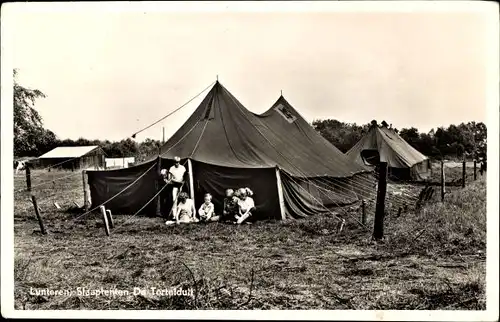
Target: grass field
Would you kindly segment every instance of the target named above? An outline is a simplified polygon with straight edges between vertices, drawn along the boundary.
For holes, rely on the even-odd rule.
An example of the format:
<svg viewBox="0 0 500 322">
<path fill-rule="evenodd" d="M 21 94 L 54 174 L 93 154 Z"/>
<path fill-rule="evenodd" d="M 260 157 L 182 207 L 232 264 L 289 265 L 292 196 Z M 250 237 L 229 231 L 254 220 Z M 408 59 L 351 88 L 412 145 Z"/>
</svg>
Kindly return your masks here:
<svg viewBox="0 0 500 322">
<path fill-rule="evenodd" d="M 218 223 L 168 227 L 158 218 L 115 216 L 115 226 L 110 237 L 106 237 L 100 216 L 96 213 L 75 221 L 77 214 L 66 211 L 76 201 L 82 204 L 81 173 L 61 172 L 42 173 L 33 171 L 33 185 L 60 177 L 74 175 L 69 178 L 34 188 L 49 234 L 42 236 L 27 192 L 16 192 L 14 207 L 15 260 L 14 265 L 15 309 L 368 309 L 404 309 L 485 310 L 486 186 L 485 177 L 478 176 L 478 181 L 468 183 L 465 189 L 455 188 L 449 190 L 445 203 L 438 202 L 438 194 L 419 211 L 412 210 L 397 217 L 391 209 L 385 221 L 386 239 L 377 244 L 371 240 L 372 215 L 368 217 L 368 231 L 359 227 L 352 218 L 360 218 L 358 207 L 346 208 L 339 213 L 348 212 L 347 224 L 341 234 L 337 233 L 338 220 L 331 216 L 319 216 L 289 222 L 265 221 L 239 226 Z M 129 296 L 31 295 L 30 288 L 73 289 L 78 287 L 130 290 Z M 194 296 L 159 296 L 148 294 L 133 296 L 133 288 L 192 288 Z M 15 190 L 25 188 L 24 176 L 18 174 L 15 178 Z M 62 209 L 55 210 L 54 201 L 58 202 Z"/>
</svg>

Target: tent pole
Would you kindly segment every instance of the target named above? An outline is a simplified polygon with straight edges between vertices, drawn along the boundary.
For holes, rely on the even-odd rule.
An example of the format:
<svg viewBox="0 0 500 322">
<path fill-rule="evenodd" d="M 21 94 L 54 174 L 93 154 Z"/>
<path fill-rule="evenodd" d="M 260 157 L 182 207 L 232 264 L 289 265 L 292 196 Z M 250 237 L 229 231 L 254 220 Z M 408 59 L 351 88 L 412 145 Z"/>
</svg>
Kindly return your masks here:
<svg viewBox="0 0 500 322">
<path fill-rule="evenodd" d="M 281 178 L 278 166 L 275 170 L 276 171 L 277 187 L 278 191 L 278 195 L 280 210 L 280 212 L 282 220 L 286 220 L 285 207 L 284 199 L 283 194 L 281 179 Z"/>
<path fill-rule="evenodd" d="M 162 157 L 158 156 L 156 171 L 157 176 L 156 185 L 156 189 L 158 192 L 162 185 L 160 183 L 162 179 L 160 178 L 161 168 L 161 158 Z M 158 195 L 156 198 L 156 207 L 155 212 L 156 216 L 161 217 L 162 217 L 161 206 L 161 195 Z"/>
<path fill-rule="evenodd" d="M 193 201 L 193 203 L 195 203 L 194 192 L 194 179 L 193 181 L 194 176 L 193 175 L 193 171 L 191 159 L 188 158 L 188 165 L 189 183 L 190 197 Z"/>
</svg>

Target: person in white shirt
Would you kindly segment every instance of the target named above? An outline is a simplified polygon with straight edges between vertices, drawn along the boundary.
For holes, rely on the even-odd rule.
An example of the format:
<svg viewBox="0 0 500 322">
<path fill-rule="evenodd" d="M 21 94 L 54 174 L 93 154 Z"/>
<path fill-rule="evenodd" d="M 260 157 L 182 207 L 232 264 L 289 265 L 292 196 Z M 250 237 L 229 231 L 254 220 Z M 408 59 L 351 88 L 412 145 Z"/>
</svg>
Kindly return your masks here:
<svg viewBox="0 0 500 322">
<path fill-rule="evenodd" d="M 195 216 L 196 211 L 194 203 L 192 199 L 188 198 L 187 193 L 181 192 L 178 197 L 178 204 L 176 208 L 176 212 L 174 214 L 174 221 L 167 221 L 166 224 L 169 225 L 176 223 L 176 224 L 185 223 L 198 222 L 198 220 Z"/>
<path fill-rule="evenodd" d="M 204 202 L 201 206 L 198 212 L 199 218 L 201 222 L 216 221 L 219 219 L 218 216 L 215 216 L 214 211 L 214 204 L 211 202 L 212 198 L 211 194 L 207 193 L 204 198 Z"/>
<path fill-rule="evenodd" d="M 184 180 L 184 176 L 186 172 L 186 168 L 180 164 L 180 158 L 176 156 L 174 159 L 175 163 L 166 173 L 166 177 L 164 175 L 164 179 L 167 184 L 172 186 L 172 201 L 173 199 L 172 213 L 175 214 L 177 210 L 176 211 L 177 204 L 177 200 L 180 188 L 183 186 Z M 162 174 L 165 174 L 165 170 L 162 170 Z"/>
<path fill-rule="evenodd" d="M 252 197 L 248 196 L 249 192 L 253 194 L 248 188 L 240 188 L 239 191 L 238 210 L 238 215 L 234 216 L 237 220 L 237 224 L 241 224 L 251 216 L 253 211 L 255 210 L 255 206 L 254 201 Z"/>
</svg>

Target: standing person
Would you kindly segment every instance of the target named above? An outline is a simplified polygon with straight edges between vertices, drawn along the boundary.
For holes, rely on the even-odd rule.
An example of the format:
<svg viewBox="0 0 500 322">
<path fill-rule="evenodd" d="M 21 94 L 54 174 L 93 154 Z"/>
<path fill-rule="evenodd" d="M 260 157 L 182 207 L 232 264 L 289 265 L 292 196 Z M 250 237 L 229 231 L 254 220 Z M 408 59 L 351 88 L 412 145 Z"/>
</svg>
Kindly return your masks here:
<svg viewBox="0 0 500 322">
<path fill-rule="evenodd" d="M 243 188 L 239 189 L 239 191 L 240 196 L 238 202 L 238 215 L 234 217 L 237 219 L 237 224 L 241 224 L 251 216 L 252 216 L 252 211 L 255 211 L 255 206 L 254 201 L 251 196 L 250 198 L 248 195 L 247 189 Z"/>
<path fill-rule="evenodd" d="M 168 170 L 166 180 L 167 184 L 171 185 L 172 189 L 172 202 L 173 200 L 172 213 L 174 214 L 176 213 L 177 201 L 178 197 L 177 197 L 184 182 L 184 176 L 186 172 L 186 168 L 180 164 L 180 159 L 177 155 L 176 157 L 174 157 L 175 164 Z"/>
</svg>

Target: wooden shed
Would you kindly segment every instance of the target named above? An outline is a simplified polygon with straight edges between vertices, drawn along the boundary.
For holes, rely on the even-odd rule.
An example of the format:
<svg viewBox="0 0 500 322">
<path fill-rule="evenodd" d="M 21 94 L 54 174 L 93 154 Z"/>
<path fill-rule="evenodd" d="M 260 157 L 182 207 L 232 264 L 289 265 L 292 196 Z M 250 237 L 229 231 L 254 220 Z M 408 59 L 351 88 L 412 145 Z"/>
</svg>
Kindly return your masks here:
<svg viewBox="0 0 500 322">
<path fill-rule="evenodd" d="M 104 169 L 105 165 L 105 152 L 98 146 L 65 146 L 61 147 L 58 147 L 40 156 L 36 163 L 36 167 L 43 168 L 51 167 L 51 168 L 72 170 L 87 169 Z"/>
</svg>

